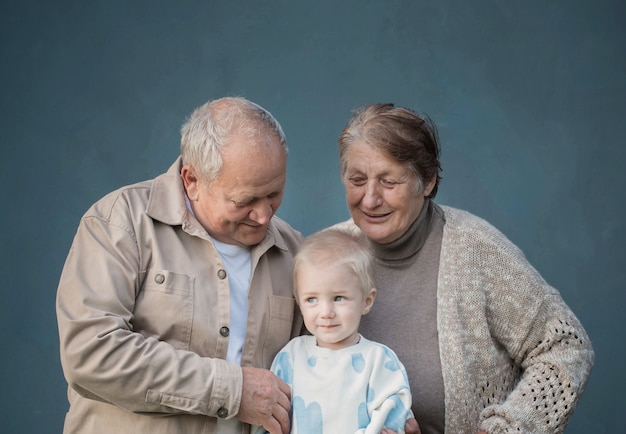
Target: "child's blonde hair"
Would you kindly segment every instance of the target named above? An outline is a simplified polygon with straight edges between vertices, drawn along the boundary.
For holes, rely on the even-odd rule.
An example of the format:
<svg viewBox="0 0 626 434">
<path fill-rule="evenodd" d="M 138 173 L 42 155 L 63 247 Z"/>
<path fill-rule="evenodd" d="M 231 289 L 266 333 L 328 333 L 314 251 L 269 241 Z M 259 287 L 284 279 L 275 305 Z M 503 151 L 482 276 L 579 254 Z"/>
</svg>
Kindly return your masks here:
<svg viewBox="0 0 626 434">
<path fill-rule="evenodd" d="M 345 266 L 359 278 L 364 294 L 374 287 L 373 259 L 363 236 L 351 230 L 334 227 L 313 234 L 306 238 L 295 258 L 293 274 L 294 282 L 294 296 L 297 291 L 295 280 L 299 268 L 304 264 L 315 266 L 320 265 L 332 265 Z"/>
</svg>

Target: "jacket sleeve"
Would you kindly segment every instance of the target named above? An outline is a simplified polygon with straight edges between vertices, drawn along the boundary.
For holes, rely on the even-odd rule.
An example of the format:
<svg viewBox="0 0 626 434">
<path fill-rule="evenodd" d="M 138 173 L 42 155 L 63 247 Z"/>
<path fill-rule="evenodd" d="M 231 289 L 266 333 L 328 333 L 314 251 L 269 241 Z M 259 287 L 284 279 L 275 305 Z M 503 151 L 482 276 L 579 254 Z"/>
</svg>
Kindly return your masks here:
<svg viewBox="0 0 626 434">
<path fill-rule="evenodd" d="M 491 332 L 496 341 L 504 347 L 521 373 L 521 378 L 503 402 L 486 406 L 481 415 L 481 428 L 490 433 L 518 432 L 539 433 L 550 433 L 563 431 L 584 389 L 594 361 L 594 354 L 591 343 L 582 325 L 564 301 L 557 290 L 551 287 L 527 261 L 519 249 L 502 236 L 486 262 L 485 281 L 492 282 L 487 288 L 487 304 L 486 310 Z"/>
<path fill-rule="evenodd" d="M 186 413 L 216 416 L 219 409 L 221 416 L 238 414 L 242 385 L 242 375 L 240 367 L 219 359 L 202 357 L 193 352 L 176 348 L 171 344 L 152 337 L 147 337 L 133 330 L 133 315 L 136 297 L 141 278 L 140 255 L 149 253 L 149 246 L 143 247 L 144 252 L 140 252 L 133 231 L 121 224 L 112 224 L 100 215 L 91 214 L 83 217 L 65 263 L 58 288 L 56 306 L 60 340 L 60 351 L 63 370 L 69 385 L 84 397 L 113 404 L 133 412 L 164 413 Z"/>
</svg>

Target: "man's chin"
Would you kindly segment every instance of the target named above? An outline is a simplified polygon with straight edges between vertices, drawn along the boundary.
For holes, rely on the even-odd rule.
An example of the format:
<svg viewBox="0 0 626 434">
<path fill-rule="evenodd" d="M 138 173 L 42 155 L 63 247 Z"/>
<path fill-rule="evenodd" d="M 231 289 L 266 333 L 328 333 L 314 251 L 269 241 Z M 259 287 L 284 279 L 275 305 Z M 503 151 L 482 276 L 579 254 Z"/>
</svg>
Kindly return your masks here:
<svg viewBox="0 0 626 434">
<path fill-rule="evenodd" d="M 260 228 L 255 231 L 247 231 L 238 237 L 238 241 L 243 245 L 251 247 L 260 243 L 264 239 L 267 228 Z"/>
</svg>

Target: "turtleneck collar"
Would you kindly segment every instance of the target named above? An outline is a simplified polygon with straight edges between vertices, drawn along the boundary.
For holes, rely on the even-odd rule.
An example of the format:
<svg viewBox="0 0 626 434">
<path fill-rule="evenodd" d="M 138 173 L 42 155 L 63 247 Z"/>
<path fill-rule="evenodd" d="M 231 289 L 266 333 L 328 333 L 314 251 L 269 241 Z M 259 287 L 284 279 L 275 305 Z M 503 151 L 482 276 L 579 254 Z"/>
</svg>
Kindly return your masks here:
<svg viewBox="0 0 626 434">
<path fill-rule="evenodd" d="M 391 261 L 401 260 L 409 258 L 417 253 L 423 246 L 430 232 L 434 213 L 434 205 L 431 200 L 427 198 L 420 213 L 416 219 L 409 227 L 407 231 L 398 239 L 386 244 L 382 244 L 372 241 L 370 241 L 375 257 L 382 260 Z"/>
</svg>

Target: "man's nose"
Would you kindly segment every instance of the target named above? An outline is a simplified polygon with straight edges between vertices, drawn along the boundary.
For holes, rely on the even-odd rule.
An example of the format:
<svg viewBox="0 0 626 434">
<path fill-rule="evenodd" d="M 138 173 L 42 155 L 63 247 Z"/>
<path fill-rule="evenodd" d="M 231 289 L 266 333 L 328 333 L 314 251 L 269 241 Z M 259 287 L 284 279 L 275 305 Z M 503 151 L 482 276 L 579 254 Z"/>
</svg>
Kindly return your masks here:
<svg viewBox="0 0 626 434">
<path fill-rule="evenodd" d="M 274 211 L 269 201 L 267 200 L 260 200 L 253 208 L 250 213 L 249 216 L 253 221 L 261 225 L 265 225 L 268 224 L 273 215 Z"/>
</svg>

